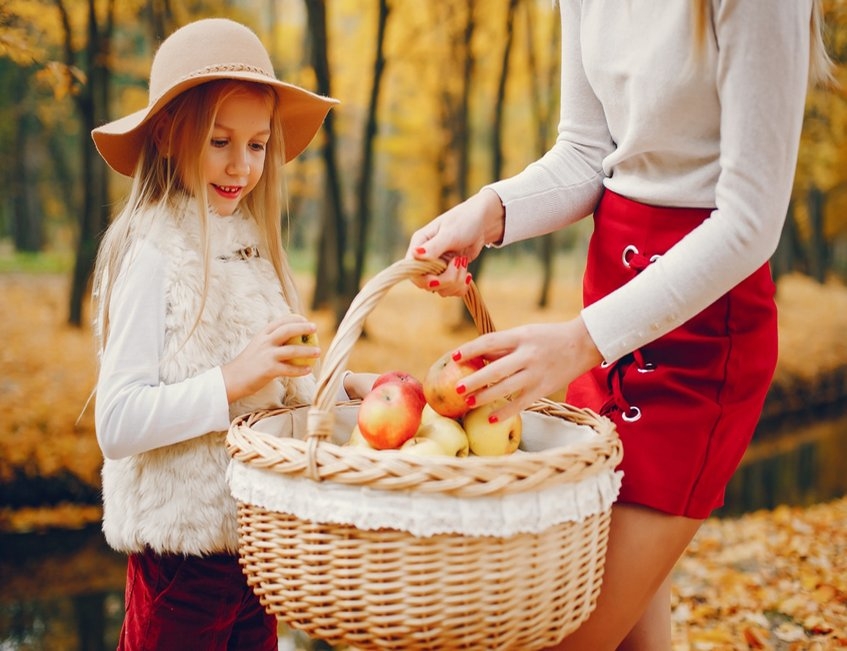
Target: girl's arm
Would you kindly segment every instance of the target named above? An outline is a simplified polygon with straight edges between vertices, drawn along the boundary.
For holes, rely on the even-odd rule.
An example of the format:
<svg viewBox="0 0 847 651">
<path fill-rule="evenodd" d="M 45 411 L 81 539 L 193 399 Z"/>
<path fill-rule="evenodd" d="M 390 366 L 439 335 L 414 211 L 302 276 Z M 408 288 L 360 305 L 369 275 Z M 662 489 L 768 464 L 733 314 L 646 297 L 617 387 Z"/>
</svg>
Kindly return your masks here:
<svg viewBox="0 0 847 651">
<path fill-rule="evenodd" d="M 95 423 L 98 442 L 105 457 L 115 459 L 184 441 L 211 431 L 228 430 L 230 421 L 226 389 L 220 368 L 214 368 L 182 382 L 167 385 L 159 381 L 159 361 L 163 347 L 165 313 L 164 296 L 164 262 L 160 253 L 151 244 L 142 242 L 132 253 L 132 262 L 116 280 L 109 309 L 110 332 L 100 363 L 95 409 Z"/>
</svg>

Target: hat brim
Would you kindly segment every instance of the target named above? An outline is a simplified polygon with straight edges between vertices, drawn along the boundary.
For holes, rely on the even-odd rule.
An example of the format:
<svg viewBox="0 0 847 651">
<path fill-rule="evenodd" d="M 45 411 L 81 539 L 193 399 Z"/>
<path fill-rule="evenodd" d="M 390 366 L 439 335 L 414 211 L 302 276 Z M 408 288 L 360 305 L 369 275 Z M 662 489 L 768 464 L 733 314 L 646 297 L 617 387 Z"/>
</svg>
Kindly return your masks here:
<svg viewBox="0 0 847 651">
<path fill-rule="evenodd" d="M 145 141 L 149 121 L 171 100 L 188 89 L 217 79 L 233 79 L 260 83 L 273 87 L 279 98 L 279 109 L 282 115 L 285 161 L 290 161 L 302 152 L 314 138 L 331 108 L 340 102 L 336 99 L 318 95 L 302 88 L 261 74 L 245 71 L 227 72 L 202 74 L 185 80 L 171 88 L 151 105 L 94 129 L 91 134 L 97 150 L 111 168 L 123 175 L 132 177 Z"/>
</svg>

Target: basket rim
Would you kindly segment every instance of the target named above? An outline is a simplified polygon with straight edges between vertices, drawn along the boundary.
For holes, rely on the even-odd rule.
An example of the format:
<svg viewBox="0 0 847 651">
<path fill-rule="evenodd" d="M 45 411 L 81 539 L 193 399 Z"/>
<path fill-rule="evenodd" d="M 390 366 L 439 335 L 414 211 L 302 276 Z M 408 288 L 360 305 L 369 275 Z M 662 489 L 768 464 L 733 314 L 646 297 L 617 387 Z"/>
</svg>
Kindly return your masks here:
<svg viewBox="0 0 847 651">
<path fill-rule="evenodd" d="M 459 496 L 501 495 L 540 489 L 578 481 L 600 472 L 614 470 L 623 457 L 623 448 L 612 421 L 590 410 L 544 399 L 537 402 L 527 409 L 591 428 L 596 435 L 595 439 L 538 450 L 498 456 L 425 457 L 408 454 L 400 450 L 376 450 L 338 445 L 328 440 L 307 439 L 283 438 L 254 429 L 253 425 L 269 417 L 301 410 L 309 410 L 309 417 L 315 414 L 315 407 L 304 405 L 254 411 L 234 419 L 226 438 L 226 448 L 233 460 L 261 469 L 294 477 L 388 490 L 415 490 Z M 346 401 L 337 405 L 356 405 L 359 401 Z"/>
</svg>

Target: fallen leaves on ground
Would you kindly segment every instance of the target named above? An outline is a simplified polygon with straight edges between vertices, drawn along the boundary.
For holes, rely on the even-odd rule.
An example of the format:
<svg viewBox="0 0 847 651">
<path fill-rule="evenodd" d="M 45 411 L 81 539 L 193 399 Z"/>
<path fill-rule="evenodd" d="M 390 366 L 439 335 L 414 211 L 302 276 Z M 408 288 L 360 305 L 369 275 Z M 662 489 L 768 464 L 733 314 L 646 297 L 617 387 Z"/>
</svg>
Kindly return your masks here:
<svg viewBox="0 0 847 651">
<path fill-rule="evenodd" d="M 847 648 L 847 498 L 806 508 L 782 506 L 772 511 L 760 511 L 731 519 L 711 519 L 706 521 L 675 570 L 673 594 L 674 651 L 733 651 L 743 649 L 762 649 L 778 651 L 823 650 Z"/>
</svg>

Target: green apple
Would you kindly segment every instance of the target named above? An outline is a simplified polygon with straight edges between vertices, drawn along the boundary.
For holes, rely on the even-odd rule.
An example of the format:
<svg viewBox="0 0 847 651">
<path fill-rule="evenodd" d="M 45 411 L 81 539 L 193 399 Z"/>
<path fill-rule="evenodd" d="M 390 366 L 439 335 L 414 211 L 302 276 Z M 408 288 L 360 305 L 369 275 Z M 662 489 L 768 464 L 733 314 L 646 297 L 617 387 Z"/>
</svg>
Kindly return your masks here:
<svg viewBox="0 0 847 651">
<path fill-rule="evenodd" d="M 445 452 L 441 445 L 436 440 L 414 436 L 406 441 L 400 448 L 400 451 L 410 454 L 420 456 L 445 456 Z"/>
<path fill-rule="evenodd" d="M 470 410 L 463 418 L 463 426 L 468 437 L 470 453 L 480 456 L 494 456 L 510 454 L 517 449 L 521 441 L 522 421 L 520 413 L 496 423 L 489 422 L 489 415 L 507 403 L 506 399 L 499 399 Z"/>
<path fill-rule="evenodd" d="M 435 441 L 441 448 L 444 454 L 457 457 L 467 457 L 469 452 L 469 441 L 464 429 L 456 420 L 439 415 L 433 411 L 434 416 L 428 417 L 426 422 L 422 422 L 414 438 L 427 439 Z"/>
</svg>

